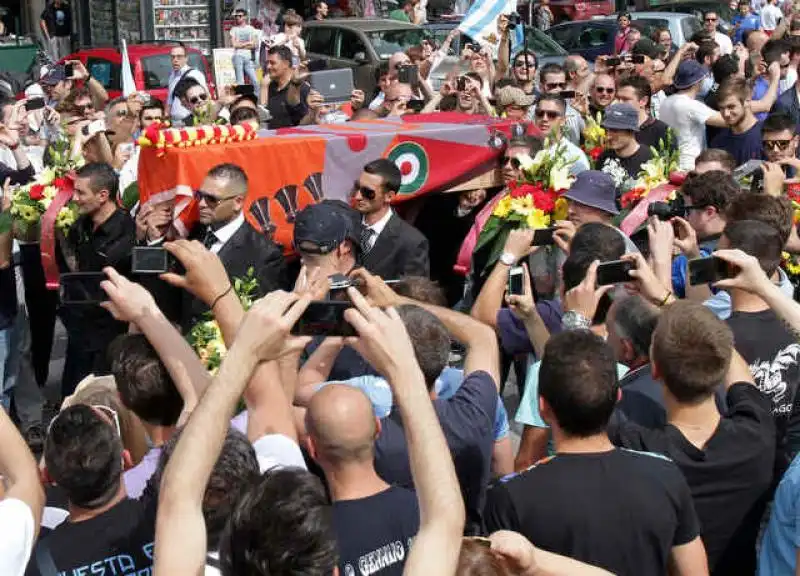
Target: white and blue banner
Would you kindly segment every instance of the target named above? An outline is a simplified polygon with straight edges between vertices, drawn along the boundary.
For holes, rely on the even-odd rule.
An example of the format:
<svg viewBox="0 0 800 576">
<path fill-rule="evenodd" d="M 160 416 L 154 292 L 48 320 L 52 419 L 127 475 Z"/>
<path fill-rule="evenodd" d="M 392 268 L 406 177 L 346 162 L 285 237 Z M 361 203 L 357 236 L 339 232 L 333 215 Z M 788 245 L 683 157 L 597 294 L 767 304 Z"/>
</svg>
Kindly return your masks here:
<svg viewBox="0 0 800 576">
<path fill-rule="evenodd" d="M 517 12 L 517 0 L 476 0 L 465 15 L 458 27 L 460 31 L 482 45 L 490 46 L 495 56 L 496 56 L 500 40 L 500 34 L 497 27 L 497 20 L 500 15 L 508 15 Z M 512 52 L 523 43 L 523 26 L 521 23 L 511 32 Z"/>
</svg>

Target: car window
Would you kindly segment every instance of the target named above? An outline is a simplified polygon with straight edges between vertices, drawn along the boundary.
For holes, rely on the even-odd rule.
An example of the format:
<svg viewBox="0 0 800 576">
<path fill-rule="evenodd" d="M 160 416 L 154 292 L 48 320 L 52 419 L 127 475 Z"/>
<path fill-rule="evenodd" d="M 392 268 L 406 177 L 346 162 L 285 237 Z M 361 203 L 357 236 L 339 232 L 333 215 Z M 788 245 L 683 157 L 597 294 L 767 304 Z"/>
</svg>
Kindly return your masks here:
<svg viewBox="0 0 800 576">
<path fill-rule="evenodd" d="M 643 26 L 642 37 L 651 38 L 656 30 L 666 28 L 672 30 L 669 20 L 657 18 L 636 18 L 634 15 L 634 19 L 639 25 Z M 673 38 L 676 43 L 678 39 Z"/>
<path fill-rule="evenodd" d="M 306 29 L 308 33 L 305 40 L 306 44 L 306 49 L 310 52 L 327 56 L 334 56 L 335 50 L 334 51 L 335 32 L 335 28 L 317 26 L 319 27 L 310 27 Z"/>
<path fill-rule="evenodd" d="M 578 37 L 576 44 L 578 49 L 583 49 L 603 47 L 611 42 L 613 36 L 612 29 L 607 27 L 602 27 L 586 26 L 581 32 Z"/>
<path fill-rule="evenodd" d="M 568 25 L 564 26 L 555 26 L 548 29 L 546 33 L 557 43 L 563 48 L 569 51 L 575 48 L 573 39 L 575 34 L 575 27 Z"/>
<path fill-rule="evenodd" d="M 564 55 L 568 53 L 545 33 L 533 27 L 526 26 L 525 31 L 528 49 L 533 51 L 540 56 L 545 56 Z"/>
<path fill-rule="evenodd" d="M 109 90 L 121 90 L 120 71 L 120 65 L 101 58 L 93 57 L 88 57 L 86 63 L 87 69 L 93 78 L 100 82 L 105 89 Z"/>
<path fill-rule="evenodd" d="M 703 26 L 699 18 L 695 17 L 691 17 L 687 18 L 683 18 L 681 21 L 681 27 L 683 32 L 684 38 L 688 40 L 696 33 L 701 30 Z"/>
<path fill-rule="evenodd" d="M 144 86 L 146 90 L 168 88 L 169 81 L 169 77 L 172 71 L 170 56 L 166 53 L 141 58 L 142 69 L 144 77 Z M 206 74 L 205 64 L 200 54 L 193 52 L 189 52 L 188 57 L 188 62 L 189 66 Z"/>
<path fill-rule="evenodd" d="M 354 31 L 343 29 L 339 29 L 339 42 L 338 57 L 345 59 L 354 60 L 356 54 L 360 52 L 366 56 L 367 51 L 365 45 L 359 36 Z"/>
<path fill-rule="evenodd" d="M 413 46 L 420 45 L 423 38 L 428 38 L 430 35 L 427 30 L 422 29 L 408 28 L 410 29 L 376 31 L 366 32 L 366 36 L 374 48 L 380 59 L 388 59 L 396 52 L 404 52 L 409 48 Z"/>
</svg>

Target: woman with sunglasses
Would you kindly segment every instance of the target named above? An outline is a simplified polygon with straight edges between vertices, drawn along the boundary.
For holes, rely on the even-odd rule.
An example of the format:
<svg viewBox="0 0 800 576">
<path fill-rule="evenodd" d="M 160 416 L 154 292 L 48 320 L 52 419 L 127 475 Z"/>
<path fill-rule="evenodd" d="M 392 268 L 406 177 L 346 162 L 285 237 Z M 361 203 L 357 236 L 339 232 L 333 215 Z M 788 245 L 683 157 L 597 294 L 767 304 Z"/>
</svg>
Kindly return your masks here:
<svg viewBox="0 0 800 576">
<path fill-rule="evenodd" d="M 202 85 L 192 78 L 188 77 L 180 81 L 175 90 L 175 95 L 186 109 L 190 111 L 189 115 L 179 121 L 185 126 L 190 126 L 208 124 L 212 124 L 216 122 L 219 109 L 216 103 L 211 98 L 207 88 Z"/>
</svg>

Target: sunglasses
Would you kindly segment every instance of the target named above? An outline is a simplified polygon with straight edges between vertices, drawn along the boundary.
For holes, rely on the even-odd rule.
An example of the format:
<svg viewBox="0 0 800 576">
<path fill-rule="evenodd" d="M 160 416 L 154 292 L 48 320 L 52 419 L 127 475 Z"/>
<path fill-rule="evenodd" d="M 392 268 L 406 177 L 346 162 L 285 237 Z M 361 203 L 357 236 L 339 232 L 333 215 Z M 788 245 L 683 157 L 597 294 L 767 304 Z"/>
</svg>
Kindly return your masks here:
<svg viewBox="0 0 800 576">
<path fill-rule="evenodd" d="M 514 67 L 519 68 L 527 67 L 531 68 L 535 68 L 537 66 L 536 65 L 535 61 L 523 61 L 522 60 L 514 62 Z"/>
<path fill-rule="evenodd" d="M 547 110 L 536 109 L 535 113 L 535 117 L 540 119 L 546 117 L 551 120 L 558 119 L 561 115 L 561 113 L 557 111 Z"/>
<path fill-rule="evenodd" d="M 507 156 L 503 158 L 503 162 L 502 166 L 504 167 L 510 165 L 512 169 L 517 170 L 520 168 L 521 164 L 520 160 L 515 157 L 507 157 Z"/>
<path fill-rule="evenodd" d="M 199 203 L 205 201 L 209 208 L 214 208 L 223 202 L 230 199 L 235 196 L 232 196 L 220 198 L 198 189 L 194 191 L 193 195 L 195 200 Z"/>
<path fill-rule="evenodd" d="M 719 19 L 715 18 L 707 18 L 703 21 L 708 22 L 715 22 Z"/>
<path fill-rule="evenodd" d="M 554 90 L 558 89 L 561 90 L 565 89 L 567 85 L 566 82 L 557 82 L 553 83 L 546 83 L 544 87 L 548 90 Z"/>
<path fill-rule="evenodd" d="M 776 151 L 783 151 L 787 149 L 792 143 L 792 139 L 777 139 L 775 140 L 763 140 L 762 144 L 765 149 Z"/>
<path fill-rule="evenodd" d="M 205 93 L 196 96 L 189 99 L 189 102 L 194 105 L 200 102 L 205 102 L 208 98 L 208 97 Z"/>
<path fill-rule="evenodd" d="M 365 200 L 371 200 L 375 199 L 377 192 L 369 187 L 363 186 L 356 182 L 353 189 L 353 197 L 357 193 L 361 195 Z"/>
<path fill-rule="evenodd" d="M 615 88 L 611 87 L 596 87 L 595 90 L 596 92 L 601 94 L 604 93 L 608 94 L 612 94 L 615 92 Z"/>
</svg>

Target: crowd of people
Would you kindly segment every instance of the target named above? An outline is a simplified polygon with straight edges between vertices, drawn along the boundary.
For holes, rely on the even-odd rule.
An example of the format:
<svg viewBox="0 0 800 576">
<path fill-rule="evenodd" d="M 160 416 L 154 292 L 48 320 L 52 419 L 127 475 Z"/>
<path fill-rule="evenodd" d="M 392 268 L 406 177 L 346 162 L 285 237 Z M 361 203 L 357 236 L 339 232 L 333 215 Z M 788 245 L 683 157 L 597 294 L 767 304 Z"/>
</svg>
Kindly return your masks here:
<svg viewBox="0 0 800 576">
<path fill-rule="evenodd" d="M 676 50 L 664 29 L 644 38 L 625 14 L 615 51 L 590 64 L 579 56 L 540 66 L 535 51 L 509 51 L 507 16 L 500 17 L 500 51 L 467 44 L 459 68 L 434 92 L 430 82 L 458 31 L 439 47 L 430 42 L 391 56 L 369 94 L 357 89 L 346 105 L 328 105 L 310 86 L 299 17 L 285 16 L 283 36 L 266 48 L 263 80 L 255 68 L 253 39 L 243 21 L 232 30 L 238 81 L 253 91 L 224 87 L 215 98 L 179 43 L 171 47 L 172 74 L 165 103 L 141 94 L 111 99 L 81 62 L 53 66 L 17 100 L 0 101 L 0 176 L 6 213 L 18 188 L 66 157 L 82 160 L 73 177 L 79 218 L 56 242 L 61 277 L 94 279 L 98 296 L 76 305 L 47 288 L 37 230 L 0 229 L 0 575 L 104 574 L 351 575 L 795 574 L 800 546 L 800 404 L 800 306 L 795 300 L 797 234 L 800 17 L 788 6 L 776 17 L 770 0 L 759 17 L 737 21 L 733 39 L 717 32 L 718 12 L 705 12 L 705 28 Z M 259 185 L 223 153 L 193 193 L 198 219 L 187 231 L 174 220 L 175 199 L 131 200 L 138 178 L 138 135 L 156 124 L 248 123 L 262 129 L 396 117 L 422 111 L 502 117 L 515 123 L 500 148 L 502 186 L 426 196 L 408 219 L 393 201 L 401 188 L 402 172 L 390 159 L 375 158 L 364 165 L 347 201 L 324 199 L 295 214 L 292 251 L 252 227 L 244 217 L 249 191 Z M 495 261 L 476 251 L 466 279 L 452 270 L 463 240 L 524 175 L 524 165 L 542 149 L 569 159 L 566 219 L 553 222 L 553 246 L 534 246 L 534 230 L 511 230 Z M 620 226 L 620 179 L 636 178 L 655 153 L 674 153 L 684 177 L 672 200 L 629 236 Z M 218 328 L 220 365 L 212 371 L 186 336 L 211 317 Z M 137 272 L 133 256 L 143 249 L 168 252 L 169 272 L 156 275 Z M 56 324 L 63 325 L 68 341 L 63 374 L 49 375 Z M 602 263 L 625 262 L 623 281 L 598 283 Z M 693 271 L 698 259 L 713 257 L 715 278 L 698 280 Z M 60 383 L 60 400 L 51 412 L 42 390 L 54 376 Z M 588 129 L 599 126 L 606 132 L 599 155 L 587 149 Z M 503 391 L 507 384 L 519 388 L 520 404 L 512 413 Z M 511 290 L 509 274 L 523 267 L 521 290 Z M 250 281 L 249 309 L 234 287 Z M 546 2 L 537 17 L 544 28 L 553 18 Z M 411 21 L 418 2 L 400 8 Z"/>
</svg>

